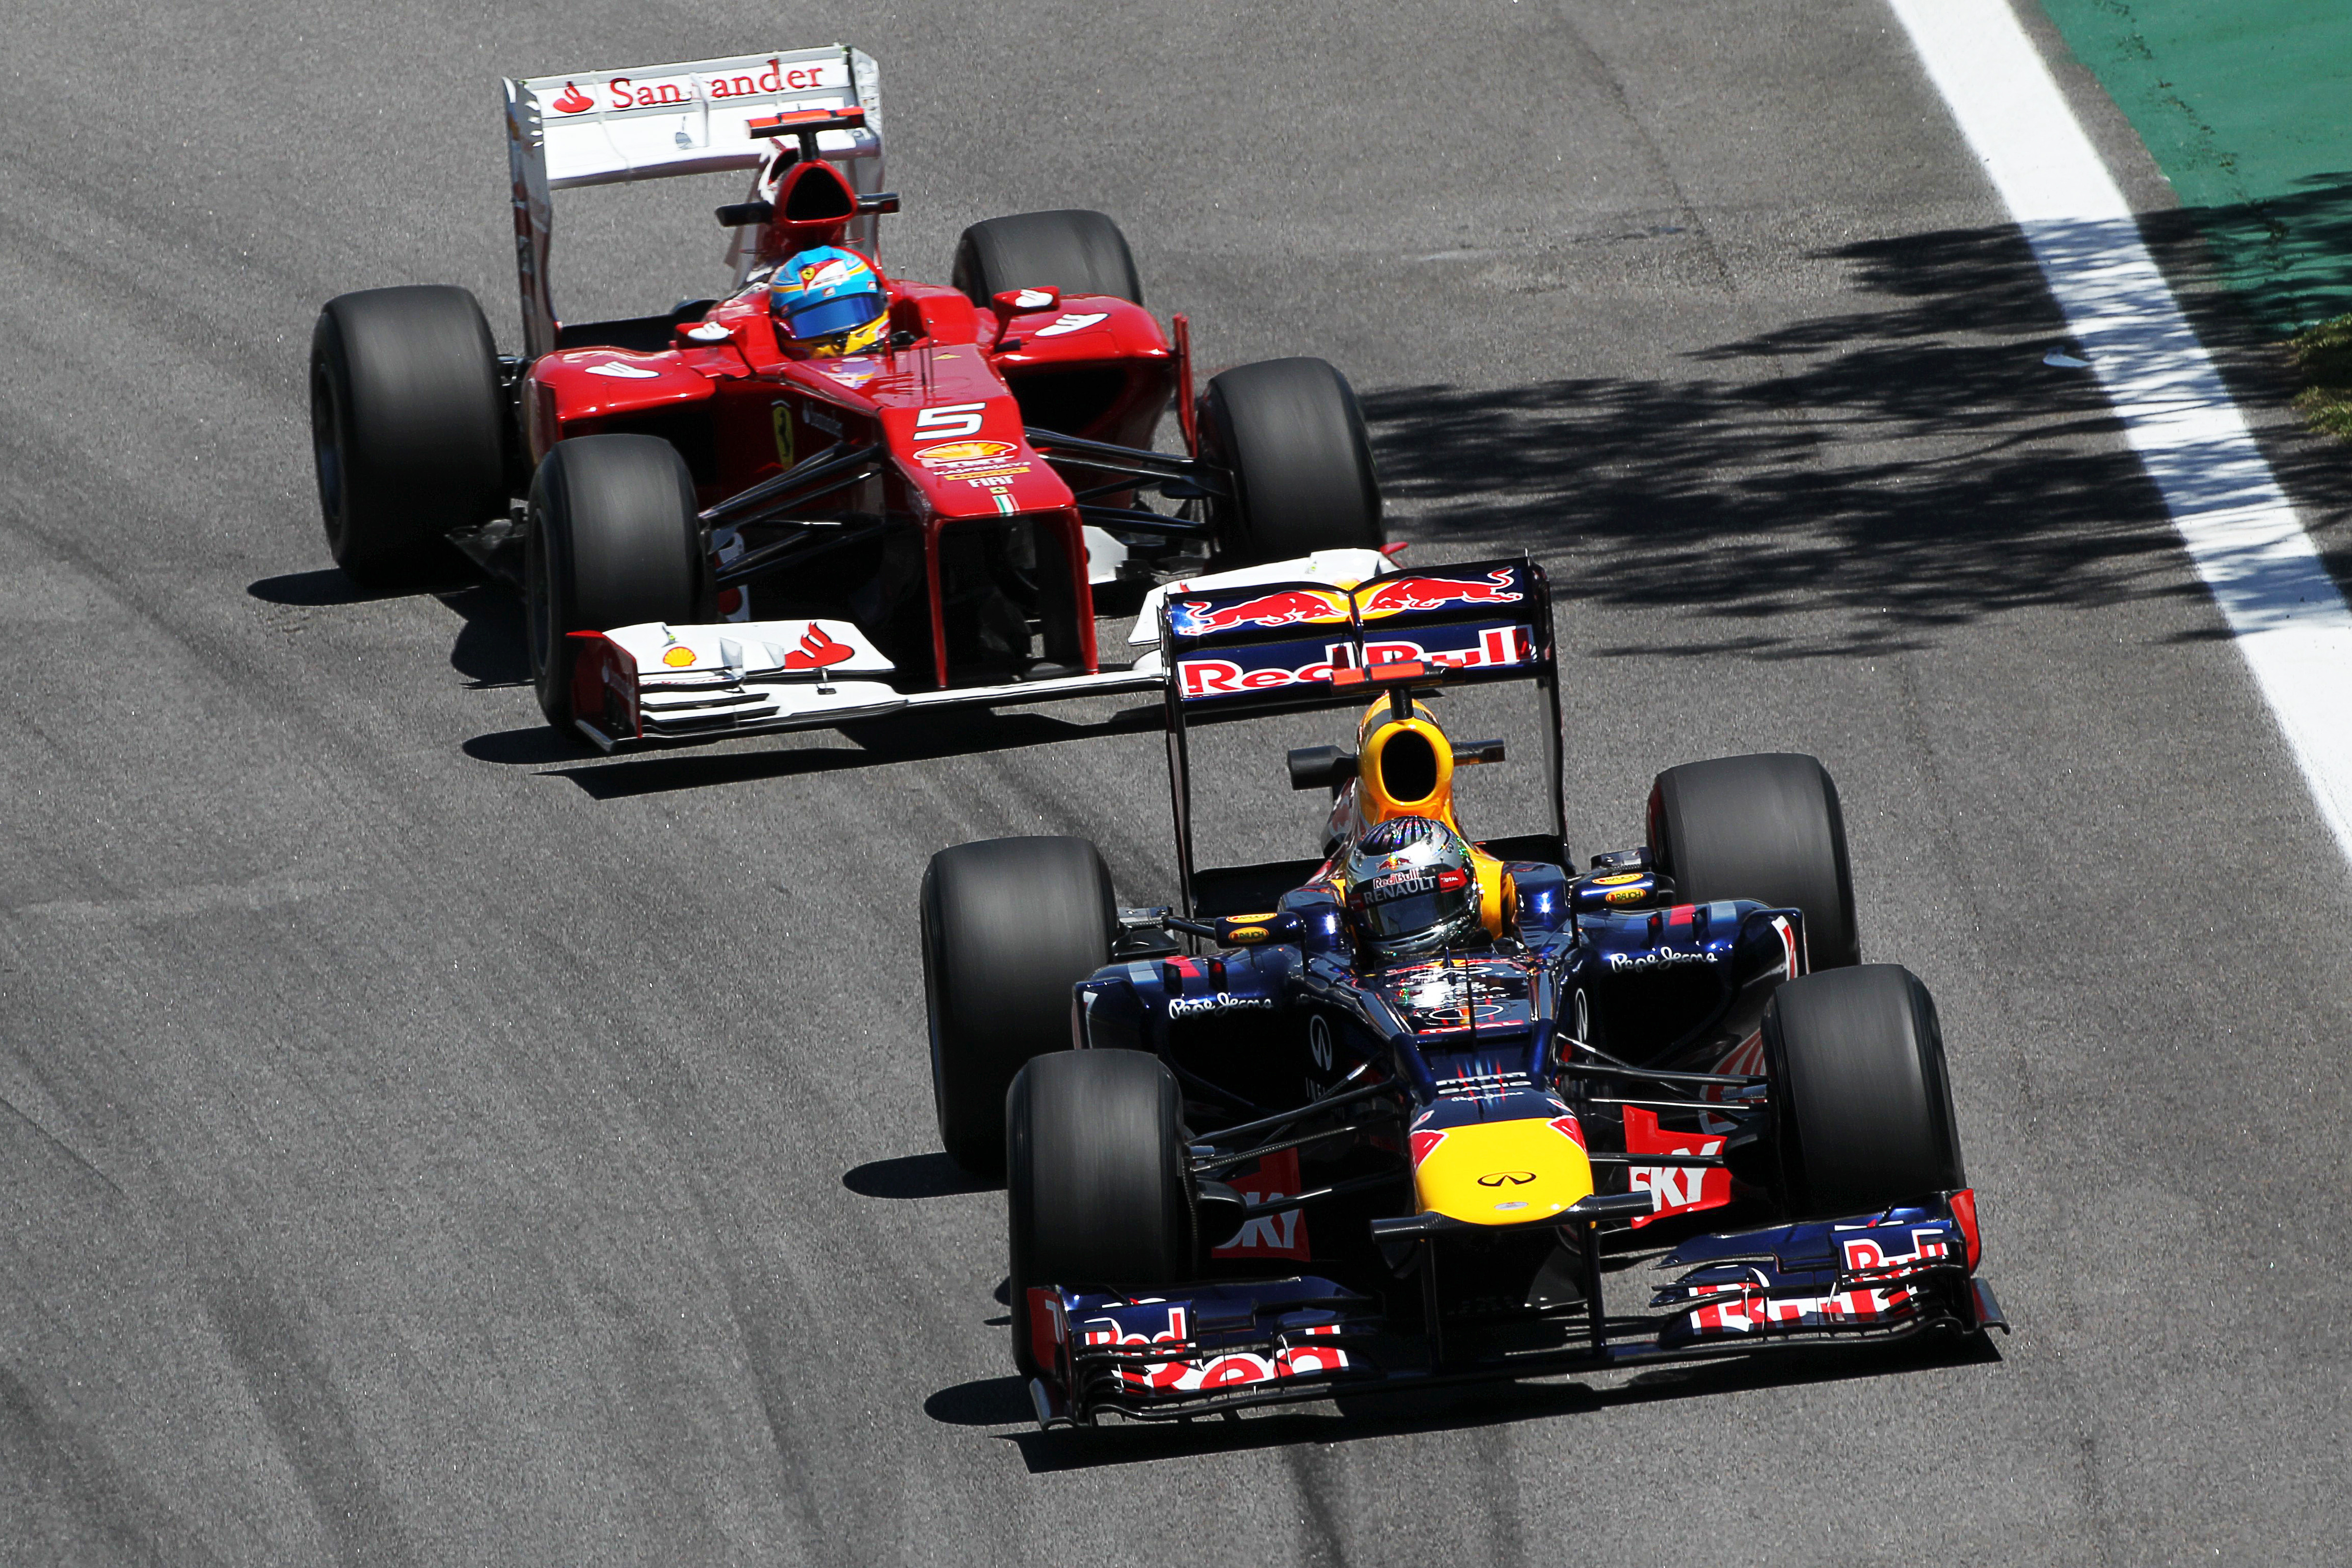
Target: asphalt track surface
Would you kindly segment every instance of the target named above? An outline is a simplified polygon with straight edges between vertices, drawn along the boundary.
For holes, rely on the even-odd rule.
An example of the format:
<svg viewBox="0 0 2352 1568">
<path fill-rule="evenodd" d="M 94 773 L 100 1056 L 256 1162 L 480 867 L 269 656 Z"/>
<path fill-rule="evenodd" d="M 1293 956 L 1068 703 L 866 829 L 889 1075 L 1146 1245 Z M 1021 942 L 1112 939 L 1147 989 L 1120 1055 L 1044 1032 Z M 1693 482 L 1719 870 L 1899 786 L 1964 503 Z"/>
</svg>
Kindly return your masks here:
<svg viewBox="0 0 2352 1568">
<path fill-rule="evenodd" d="M 2352 1339 L 2340 1301 L 2352 889 L 2236 656 L 2087 378 L 2040 363 L 2062 332 L 2031 264 L 1887 16 L 1869 0 L 1399 6 L 799 8 L 773 42 L 859 41 L 883 61 L 895 187 L 885 262 L 938 276 L 961 224 L 1036 206 L 1099 205 L 1132 235 L 1155 307 L 1191 310 L 1207 363 L 1322 353 L 1367 392 L 1400 531 L 1431 562 L 1528 545 L 1563 583 L 1576 845 L 1632 843 L 1648 777 L 1668 763 L 1759 748 L 1819 753 L 1844 790 L 1869 957 L 1908 963 L 1940 998 L 1993 1278 L 2020 1330 L 1994 1356 L 1803 1360 L 1083 1438 L 1029 1433 L 1000 1327 L 1001 1205 L 932 1153 L 911 890 L 930 851 L 996 833 L 1092 834 L 1131 896 L 1163 896 L 1171 876 L 1157 737 L 1105 706 L 612 763 L 564 751 L 535 721 L 510 607 L 488 591 L 366 600 L 327 567 L 310 493 L 301 363 L 317 304 L 347 288 L 459 281 L 513 333 L 497 77 L 765 47 L 739 6 L 102 7 L 19 0 L 0 125 L 0 464 L 6 849 L 0 878 L 0 1557 L 25 1563 L 2334 1562 L 2341 1557 Z M 720 281 L 704 206 L 727 189 L 600 192 L 558 208 L 557 300 L 568 316 L 634 312 Z M 1303 828 L 1267 755 L 1235 754 L 1277 812 L 1255 849 Z M 2093 124 L 2133 192 L 2164 199 L 2110 116 Z"/>
</svg>

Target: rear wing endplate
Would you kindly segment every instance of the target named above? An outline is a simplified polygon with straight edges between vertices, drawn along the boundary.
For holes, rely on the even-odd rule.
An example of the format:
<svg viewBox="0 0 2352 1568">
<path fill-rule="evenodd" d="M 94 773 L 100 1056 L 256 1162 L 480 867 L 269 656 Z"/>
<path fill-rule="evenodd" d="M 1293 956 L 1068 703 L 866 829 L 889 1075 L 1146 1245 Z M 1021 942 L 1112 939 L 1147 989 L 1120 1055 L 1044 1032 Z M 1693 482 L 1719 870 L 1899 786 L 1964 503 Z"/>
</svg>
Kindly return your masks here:
<svg viewBox="0 0 2352 1568">
<path fill-rule="evenodd" d="M 1524 555 L 1380 575 L 1350 589 L 1311 581 L 1171 592 L 1160 605 L 1160 645 L 1167 672 L 1165 704 L 1171 792 L 1184 910 L 1193 913 L 1195 869 L 1189 773 L 1188 723 L 1289 710 L 1366 704 L 1387 691 L 1417 691 L 1500 681 L 1533 680 L 1546 698 L 1545 782 L 1554 835 L 1565 839 L 1564 786 L 1553 619 L 1547 575 L 1538 563 Z"/>
<path fill-rule="evenodd" d="M 879 193 L 883 177 L 878 68 L 869 55 L 845 45 L 638 68 L 504 81 L 510 171 L 526 353 L 533 359 L 557 347 L 557 323 L 548 277 L 552 190 L 760 166 L 772 142 L 751 135 L 750 122 L 801 110 L 860 106 L 866 110 L 863 129 L 824 131 L 818 139 L 819 154 L 839 163 L 857 195 Z M 852 225 L 852 238 L 871 248 L 874 219 L 866 216 Z"/>
</svg>

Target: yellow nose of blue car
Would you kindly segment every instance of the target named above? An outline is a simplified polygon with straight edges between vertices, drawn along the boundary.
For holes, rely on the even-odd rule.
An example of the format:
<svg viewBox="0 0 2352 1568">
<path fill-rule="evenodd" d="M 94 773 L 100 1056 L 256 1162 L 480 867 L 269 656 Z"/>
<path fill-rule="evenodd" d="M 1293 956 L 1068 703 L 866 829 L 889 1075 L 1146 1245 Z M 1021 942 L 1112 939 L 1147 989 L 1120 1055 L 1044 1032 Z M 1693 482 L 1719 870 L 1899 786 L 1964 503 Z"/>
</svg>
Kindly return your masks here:
<svg viewBox="0 0 2352 1568">
<path fill-rule="evenodd" d="M 1413 1132 L 1414 1178 L 1419 1208 L 1473 1225 L 1497 1226 L 1519 1224 L 1561 1213 L 1595 1190 L 1581 1130 L 1574 1115 L 1560 1115 L 1482 1121 Z"/>
</svg>

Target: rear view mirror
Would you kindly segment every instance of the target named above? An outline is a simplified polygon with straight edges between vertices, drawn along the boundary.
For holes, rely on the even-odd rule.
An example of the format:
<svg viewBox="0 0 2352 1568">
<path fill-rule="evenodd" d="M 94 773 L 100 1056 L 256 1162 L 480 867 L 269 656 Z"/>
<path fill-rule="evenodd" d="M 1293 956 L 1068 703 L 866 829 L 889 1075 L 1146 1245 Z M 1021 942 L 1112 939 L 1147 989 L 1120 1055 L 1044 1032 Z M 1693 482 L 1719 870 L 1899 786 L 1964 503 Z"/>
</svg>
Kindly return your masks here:
<svg viewBox="0 0 2352 1568">
<path fill-rule="evenodd" d="M 1287 752 L 1286 760 L 1291 787 L 1295 792 L 1327 786 L 1335 792 L 1349 780 L 1357 777 L 1358 756 L 1335 746 L 1324 745 L 1294 749 Z"/>
<path fill-rule="evenodd" d="M 1248 946 L 1269 942 L 1296 942 L 1304 928 L 1299 915 L 1286 911 L 1258 913 L 1218 918 L 1214 921 L 1214 941 L 1223 946 Z"/>
</svg>

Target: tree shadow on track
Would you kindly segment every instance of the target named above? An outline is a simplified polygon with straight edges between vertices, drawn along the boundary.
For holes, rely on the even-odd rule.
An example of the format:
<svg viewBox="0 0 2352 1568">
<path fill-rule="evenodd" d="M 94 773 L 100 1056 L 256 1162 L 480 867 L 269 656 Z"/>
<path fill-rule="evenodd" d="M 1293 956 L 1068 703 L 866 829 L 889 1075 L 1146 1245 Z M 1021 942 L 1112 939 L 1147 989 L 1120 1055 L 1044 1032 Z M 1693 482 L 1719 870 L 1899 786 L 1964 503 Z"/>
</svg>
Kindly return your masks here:
<svg viewBox="0 0 2352 1568">
<path fill-rule="evenodd" d="M 1848 268 L 1858 306 L 1686 354 L 1686 374 L 1658 381 L 1587 377 L 1491 391 L 1420 385 L 1365 396 L 1386 491 L 1437 560 L 1516 543 L 1548 560 L 1569 628 L 1578 605 L 1659 612 L 1664 648 L 1647 643 L 1586 650 L 1602 655 L 1733 653 L 1757 658 L 1861 657 L 1929 645 L 1941 628 L 2036 606 L 2093 607 L 2204 592 L 2188 574 L 2168 517 L 2090 370 L 2045 364 L 2048 350 L 2074 345 L 2021 234 L 2008 227 L 1925 234 L 1853 245 L 1825 254 Z"/>
<path fill-rule="evenodd" d="M 1018 1448 L 1030 1473 L 1086 1469 L 1310 1444 L 1330 1444 L 1586 1415 L 1612 1408 L 1761 1390 L 2001 1364 L 1997 1346 L 1971 1340 L 1840 1350 L 1794 1351 L 1645 1372 L 1613 1388 L 1572 1382 L 1479 1384 L 1444 1390 L 1357 1395 L 1333 1402 L 1337 1409 L 1296 1409 L 1165 1424 L 1114 1423 L 1098 1430 L 996 1433 Z M 1024 1426 L 1034 1420 L 1024 1379 L 1009 1375 L 964 1383 L 935 1393 L 925 1403 L 925 1413 L 942 1425 L 971 1426 Z"/>
<path fill-rule="evenodd" d="M 1077 721 L 1035 713 L 998 714 L 978 711 L 907 715 L 844 724 L 837 732 L 853 745 L 802 745 L 720 752 L 671 752 L 651 757 L 549 769 L 542 776 L 567 778 L 596 800 L 612 800 L 724 784 L 755 783 L 902 763 L 930 761 L 1156 731 L 1161 719 L 1159 708 L 1125 709 L 1097 721 Z M 464 751 L 479 760 L 521 764 L 545 763 L 590 753 L 551 730 L 534 728 L 480 736 L 465 743 Z"/>
</svg>

